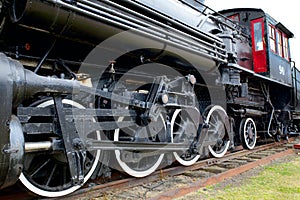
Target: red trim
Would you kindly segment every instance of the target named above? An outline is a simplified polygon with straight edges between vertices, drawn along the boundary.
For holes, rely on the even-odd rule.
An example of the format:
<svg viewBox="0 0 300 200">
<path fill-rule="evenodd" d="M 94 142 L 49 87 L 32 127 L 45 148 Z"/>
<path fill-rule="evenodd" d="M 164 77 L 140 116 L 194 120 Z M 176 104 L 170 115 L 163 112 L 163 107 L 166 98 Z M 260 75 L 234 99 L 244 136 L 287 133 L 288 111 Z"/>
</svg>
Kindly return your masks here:
<svg viewBox="0 0 300 200">
<path fill-rule="evenodd" d="M 254 71 L 257 73 L 263 73 L 268 72 L 267 65 L 266 47 L 265 36 L 264 38 L 265 31 L 264 18 L 257 18 L 259 19 L 252 20 L 251 23 L 252 46 L 253 56 L 254 67 Z"/>
<path fill-rule="evenodd" d="M 300 143 L 298 144 L 294 144 L 294 148 L 296 149 L 300 149 Z"/>
<path fill-rule="evenodd" d="M 235 21 L 240 21 L 240 17 L 239 13 L 235 14 L 234 14 L 227 17 L 228 18 Z"/>
</svg>

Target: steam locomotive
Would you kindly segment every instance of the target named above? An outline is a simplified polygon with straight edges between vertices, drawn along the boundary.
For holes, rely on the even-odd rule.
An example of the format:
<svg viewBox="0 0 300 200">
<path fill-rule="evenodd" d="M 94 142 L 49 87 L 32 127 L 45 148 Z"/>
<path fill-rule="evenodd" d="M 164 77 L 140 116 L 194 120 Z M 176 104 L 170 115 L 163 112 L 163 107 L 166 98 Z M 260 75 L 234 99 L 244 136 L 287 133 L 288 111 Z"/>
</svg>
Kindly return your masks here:
<svg viewBox="0 0 300 200">
<path fill-rule="evenodd" d="M 241 145 L 247 149 L 253 149 L 257 141 L 269 137 L 279 141 L 298 131 L 300 125 L 299 104 L 299 72 L 291 62 L 288 40 L 294 36 L 287 28 L 260 9 L 233 9 L 216 12 L 197 0 L 11 0 L 0 0 L 0 15 L 1 46 L 0 63 L 0 102 L 3 107 L 0 111 L 0 189 L 6 188 L 20 180 L 28 190 L 38 195 L 49 197 L 63 196 L 75 191 L 91 178 L 106 175 L 113 167 L 135 177 L 147 176 L 159 168 L 176 161 L 185 166 L 192 165 L 198 160 L 206 156 L 223 157 L 227 151 Z"/>
</svg>

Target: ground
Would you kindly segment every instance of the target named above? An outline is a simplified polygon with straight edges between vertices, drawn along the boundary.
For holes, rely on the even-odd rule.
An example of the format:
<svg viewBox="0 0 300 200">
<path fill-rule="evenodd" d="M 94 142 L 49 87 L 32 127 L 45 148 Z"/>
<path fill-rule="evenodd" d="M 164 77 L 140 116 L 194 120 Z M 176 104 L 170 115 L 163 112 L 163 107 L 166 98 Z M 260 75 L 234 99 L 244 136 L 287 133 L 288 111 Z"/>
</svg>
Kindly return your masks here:
<svg viewBox="0 0 300 200">
<path fill-rule="evenodd" d="M 178 199 L 178 200 L 211 199 L 234 199 L 238 200 L 243 199 L 279 199 L 277 200 L 286 199 L 290 200 L 295 199 L 300 199 L 300 156 L 296 154 L 293 154 L 280 159 L 278 159 L 267 165 L 258 167 L 234 177 L 212 186 L 205 187 L 200 189 L 196 192 L 187 195 Z"/>
</svg>

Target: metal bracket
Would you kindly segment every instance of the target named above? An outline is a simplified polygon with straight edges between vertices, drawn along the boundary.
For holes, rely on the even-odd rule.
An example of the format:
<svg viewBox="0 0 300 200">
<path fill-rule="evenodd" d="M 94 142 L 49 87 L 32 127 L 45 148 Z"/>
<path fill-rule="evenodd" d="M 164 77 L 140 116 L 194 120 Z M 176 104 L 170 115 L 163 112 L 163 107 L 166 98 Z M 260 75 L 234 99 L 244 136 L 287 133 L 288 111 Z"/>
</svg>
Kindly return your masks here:
<svg viewBox="0 0 300 200">
<path fill-rule="evenodd" d="M 190 146 L 189 151 L 193 154 L 197 154 L 201 155 L 203 150 L 204 142 L 205 138 L 206 139 L 208 132 L 207 130 L 208 126 L 208 125 L 204 123 L 205 124 L 199 124 L 197 132 L 197 135 L 194 140 Z"/>
<path fill-rule="evenodd" d="M 78 185 L 83 184 L 84 180 L 84 164 L 86 157 L 85 145 L 84 144 L 75 128 L 74 123 L 71 122 L 71 123 L 66 120 L 66 116 L 64 112 L 63 107 L 62 99 L 59 95 L 54 97 L 54 102 L 57 115 L 58 118 L 64 143 L 66 156 L 67 158 L 70 171 L 70 173 L 73 185 Z"/>
</svg>

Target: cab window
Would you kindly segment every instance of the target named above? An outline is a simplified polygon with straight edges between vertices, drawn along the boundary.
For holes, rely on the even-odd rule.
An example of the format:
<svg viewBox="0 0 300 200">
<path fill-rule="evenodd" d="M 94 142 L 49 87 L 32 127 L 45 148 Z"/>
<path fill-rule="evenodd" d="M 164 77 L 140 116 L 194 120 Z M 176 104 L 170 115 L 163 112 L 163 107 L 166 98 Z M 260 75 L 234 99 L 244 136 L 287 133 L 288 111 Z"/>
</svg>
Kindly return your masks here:
<svg viewBox="0 0 300 200">
<path fill-rule="evenodd" d="M 272 25 L 269 24 L 268 27 L 269 36 L 270 50 L 274 53 L 287 60 L 289 60 L 290 57 L 289 52 L 288 38 L 281 30 L 277 29 Z"/>
<path fill-rule="evenodd" d="M 268 26 L 269 32 L 269 39 L 271 52 L 272 50 L 275 54 L 277 52 L 276 49 L 276 31 L 274 26 L 273 28 L 273 26 L 269 24 Z"/>
<path fill-rule="evenodd" d="M 283 43 L 282 38 L 282 33 L 279 31 L 277 31 L 277 41 L 278 55 L 282 57 L 283 55 L 283 44 L 282 41 Z"/>
<path fill-rule="evenodd" d="M 260 22 L 258 22 L 254 24 L 254 37 L 255 47 L 255 51 L 259 51 L 264 50 L 263 40 L 262 27 L 262 23 Z"/>
<path fill-rule="evenodd" d="M 286 35 L 284 33 L 282 38 L 283 44 L 283 55 L 284 53 L 283 57 L 288 60 L 289 60 L 290 56 L 289 54 L 288 43 L 288 39 Z"/>
</svg>

